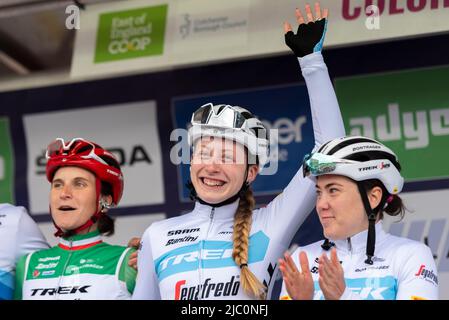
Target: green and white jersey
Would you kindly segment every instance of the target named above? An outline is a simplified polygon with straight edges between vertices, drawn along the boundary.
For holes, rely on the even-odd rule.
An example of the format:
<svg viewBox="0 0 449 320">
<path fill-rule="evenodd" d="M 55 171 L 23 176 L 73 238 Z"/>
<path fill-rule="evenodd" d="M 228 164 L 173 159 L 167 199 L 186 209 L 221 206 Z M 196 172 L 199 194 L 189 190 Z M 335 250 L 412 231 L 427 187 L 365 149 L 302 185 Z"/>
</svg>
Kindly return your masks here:
<svg viewBox="0 0 449 320">
<path fill-rule="evenodd" d="M 78 235 L 65 239 L 61 238 L 59 244 L 52 248 L 35 252 L 22 257 L 19 262 L 16 269 L 16 287 L 14 297 L 18 300 L 22 299 L 47 300 L 114 299 L 130 299 L 135 285 L 136 271 L 128 265 L 129 256 L 133 250 L 122 246 L 115 246 L 104 243 L 99 233 L 95 231 L 84 235 Z"/>
</svg>

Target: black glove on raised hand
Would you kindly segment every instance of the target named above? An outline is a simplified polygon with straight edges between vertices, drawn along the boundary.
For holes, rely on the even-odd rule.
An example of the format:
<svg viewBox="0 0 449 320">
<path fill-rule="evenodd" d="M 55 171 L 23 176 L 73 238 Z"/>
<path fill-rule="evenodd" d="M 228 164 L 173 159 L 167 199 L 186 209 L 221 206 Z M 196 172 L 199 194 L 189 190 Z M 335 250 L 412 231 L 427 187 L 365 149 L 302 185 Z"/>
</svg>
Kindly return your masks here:
<svg viewBox="0 0 449 320">
<path fill-rule="evenodd" d="M 327 28 L 327 20 L 328 19 L 324 18 L 319 20 L 305 24 L 305 23 L 300 24 L 296 34 L 293 33 L 293 31 L 288 31 L 285 35 L 285 42 L 288 47 L 294 52 L 297 57 L 303 57 L 314 52 L 318 52 L 322 50 L 322 48 Z"/>
</svg>

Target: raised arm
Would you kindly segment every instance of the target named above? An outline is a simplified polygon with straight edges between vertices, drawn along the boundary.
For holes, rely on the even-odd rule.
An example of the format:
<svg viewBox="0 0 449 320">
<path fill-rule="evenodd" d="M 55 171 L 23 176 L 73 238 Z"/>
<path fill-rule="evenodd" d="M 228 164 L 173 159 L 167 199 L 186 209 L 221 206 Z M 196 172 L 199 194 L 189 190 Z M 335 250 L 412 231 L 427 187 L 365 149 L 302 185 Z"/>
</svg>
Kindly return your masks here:
<svg viewBox="0 0 449 320">
<path fill-rule="evenodd" d="M 326 65 L 321 54 L 328 23 L 328 9 L 321 10 L 318 1 L 315 5 L 315 19 L 313 16 L 310 6 L 306 5 L 307 24 L 300 10 L 296 9 L 295 13 L 298 24 L 298 29 L 296 34 L 293 33 L 291 25 L 287 22 L 284 23 L 285 41 L 297 57 L 307 86 L 310 101 L 315 143 L 317 147 L 325 142 L 337 137 L 345 135 L 345 131 L 341 114 L 335 92 L 332 85 Z"/>
<path fill-rule="evenodd" d="M 315 19 L 308 4 L 306 10 L 308 23 L 306 24 L 300 10 L 296 9 L 296 17 L 299 24 L 298 31 L 294 34 L 289 23 L 284 23 L 285 37 L 286 44 L 290 47 L 298 58 L 307 87 L 309 95 L 313 125 L 315 144 L 315 149 L 328 140 L 345 135 L 344 127 L 338 103 L 329 75 L 328 71 L 321 54 L 321 50 L 327 27 L 327 10 L 322 11 L 318 2 L 315 6 Z M 268 205 L 267 209 L 270 213 L 275 232 L 284 234 L 285 241 L 289 243 L 295 232 L 315 206 L 315 187 L 312 181 L 303 177 L 301 167 L 289 184 L 279 196 Z"/>
</svg>

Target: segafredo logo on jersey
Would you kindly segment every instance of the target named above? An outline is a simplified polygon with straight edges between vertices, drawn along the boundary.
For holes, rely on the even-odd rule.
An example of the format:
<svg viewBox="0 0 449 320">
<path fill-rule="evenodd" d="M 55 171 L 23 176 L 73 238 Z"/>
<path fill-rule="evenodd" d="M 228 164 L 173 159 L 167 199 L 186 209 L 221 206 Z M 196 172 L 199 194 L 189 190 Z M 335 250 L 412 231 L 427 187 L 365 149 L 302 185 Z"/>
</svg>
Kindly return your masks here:
<svg viewBox="0 0 449 320">
<path fill-rule="evenodd" d="M 232 258 L 233 244 L 229 241 L 200 241 L 200 242 L 171 250 L 159 257 L 155 262 L 155 268 L 160 281 L 165 278 L 174 274 L 196 270 L 199 268 L 198 260 L 202 259 L 201 268 L 208 269 L 212 269 L 237 266 Z M 266 253 L 270 239 L 261 231 L 260 231 L 250 237 L 249 259 L 249 263 L 262 261 Z"/>
<path fill-rule="evenodd" d="M 353 292 L 359 295 L 361 299 L 366 300 L 395 300 L 396 296 L 397 281 L 394 277 L 390 276 L 384 277 L 358 278 L 349 279 L 345 279 L 346 287 Z M 315 295 L 314 299 L 320 300 L 324 300 L 324 296 L 319 286 L 318 281 L 314 281 L 315 291 Z"/>
<path fill-rule="evenodd" d="M 425 265 L 421 265 L 418 271 L 415 275 L 415 276 L 431 282 L 436 285 L 438 285 L 438 279 L 437 275 L 433 272 L 433 270 L 426 269 L 426 267 Z"/>
<path fill-rule="evenodd" d="M 206 279 L 203 284 L 196 285 L 192 286 L 188 286 L 187 281 L 183 280 L 178 281 L 175 286 L 175 300 L 191 300 L 206 299 L 210 297 L 226 297 L 237 296 L 239 291 L 240 286 L 239 275 L 231 277 L 230 281 L 226 282 L 212 282 L 211 278 Z"/>
</svg>

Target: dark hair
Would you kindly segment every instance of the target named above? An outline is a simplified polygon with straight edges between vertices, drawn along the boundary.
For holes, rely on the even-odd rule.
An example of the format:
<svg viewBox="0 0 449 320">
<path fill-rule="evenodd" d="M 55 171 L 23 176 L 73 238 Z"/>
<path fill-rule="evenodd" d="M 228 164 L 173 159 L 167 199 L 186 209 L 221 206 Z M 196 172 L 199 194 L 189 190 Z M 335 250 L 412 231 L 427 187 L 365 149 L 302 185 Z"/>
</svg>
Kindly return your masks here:
<svg viewBox="0 0 449 320">
<path fill-rule="evenodd" d="M 402 199 L 397 195 L 390 195 L 381 181 L 377 179 L 372 179 L 370 180 L 366 180 L 362 182 L 367 193 L 375 187 L 380 187 L 382 190 L 382 196 L 380 204 L 382 205 L 387 202 L 386 208 L 379 207 L 378 212 L 380 219 L 383 219 L 383 212 L 391 216 L 399 216 L 401 221 L 404 217 L 406 209 L 407 210 L 403 203 Z M 392 198 L 389 203 L 387 200 L 391 196 Z"/>
<path fill-rule="evenodd" d="M 110 217 L 107 213 L 101 215 L 98 221 L 98 229 L 101 235 L 110 236 L 114 234 L 115 228 L 115 223 L 114 219 Z M 104 196 L 112 196 L 113 192 L 112 191 L 112 187 L 109 183 L 103 182 L 101 182 L 101 195 Z"/>
</svg>

